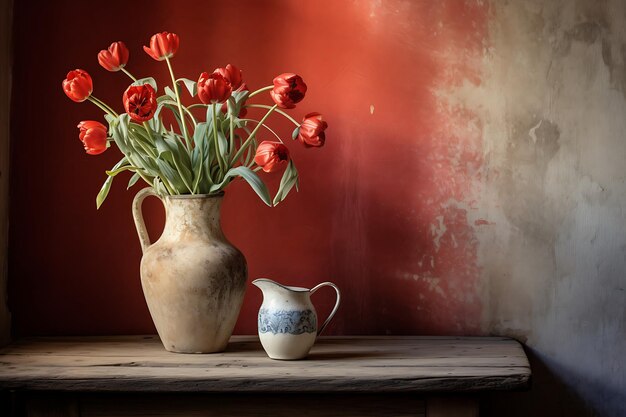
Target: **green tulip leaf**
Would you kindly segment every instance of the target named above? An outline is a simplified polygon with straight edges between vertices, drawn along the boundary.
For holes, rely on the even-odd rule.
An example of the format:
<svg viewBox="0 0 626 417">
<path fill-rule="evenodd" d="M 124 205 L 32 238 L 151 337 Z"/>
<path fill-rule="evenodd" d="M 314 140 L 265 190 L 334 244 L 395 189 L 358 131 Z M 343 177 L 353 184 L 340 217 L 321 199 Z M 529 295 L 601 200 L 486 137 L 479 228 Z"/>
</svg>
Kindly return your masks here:
<svg viewBox="0 0 626 417">
<path fill-rule="evenodd" d="M 182 81 L 192 97 L 195 97 L 197 93 L 197 83 L 194 81 L 185 78 L 181 78 L 177 80 L 176 80 L 178 84 Z"/>
<path fill-rule="evenodd" d="M 108 195 L 110 188 L 112 183 L 113 177 L 109 176 L 104 183 L 96 198 L 96 206 L 98 210 Z"/>
<path fill-rule="evenodd" d="M 164 130 L 164 127 L 160 119 L 160 115 L 162 108 L 162 106 L 157 106 L 157 109 L 154 114 L 153 118 L 148 121 L 148 124 L 151 129 L 155 132 L 160 133 Z M 160 96 L 159 99 L 165 97 L 169 99 L 169 97 L 165 96 Z M 158 102 L 158 98 L 157 101 Z"/>
<path fill-rule="evenodd" d="M 269 191 L 263 182 L 253 171 L 246 167 L 240 166 L 239 167 L 233 168 L 228 171 L 221 183 L 213 185 L 210 189 L 210 193 L 214 193 L 220 191 L 234 178 L 238 176 L 243 178 L 251 187 L 266 205 L 271 206 Z"/>
<path fill-rule="evenodd" d="M 164 156 L 171 156 L 171 160 L 179 174 L 185 186 L 190 193 L 193 193 L 193 174 L 190 168 L 191 164 L 190 158 L 186 150 L 180 140 L 175 140 L 175 143 L 171 143 L 171 139 L 166 138 L 165 142 L 168 143 L 168 146 L 173 147 L 174 151 L 168 151 Z"/>
<path fill-rule="evenodd" d="M 184 194 L 191 193 L 191 181 L 187 182 L 185 177 L 186 173 L 180 170 L 183 169 L 177 163 L 177 156 L 169 150 L 160 153 L 156 160 L 157 165 L 160 172 L 160 177 L 168 182 L 177 194 Z"/>
<path fill-rule="evenodd" d="M 137 183 L 137 181 L 142 177 L 136 171 L 130 179 L 127 186 L 127 190 Z"/>
<path fill-rule="evenodd" d="M 161 179 L 157 177 L 155 177 L 152 185 L 153 187 L 160 196 L 168 195 L 169 194 Z"/>
<path fill-rule="evenodd" d="M 218 125 L 219 126 L 223 117 L 223 116 L 220 110 L 221 109 L 221 105 L 217 104 L 218 105 L 212 104 L 214 105 L 209 105 L 207 106 L 206 119 L 205 119 L 208 124 L 212 126 L 213 122 L 213 111 L 214 107 L 216 112 L 216 117 Z"/>
<path fill-rule="evenodd" d="M 300 126 L 299 126 L 297 127 L 296 127 L 292 133 L 292 138 L 293 140 L 297 139 L 297 138 L 299 134 Z"/>
<path fill-rule="evenodd" d="M 120 173 L 124 171 L 129 170 L 136 171 L 137 169 L 136 167 L 129 165 L 113 170 L 109 170 L 105 171 L 106 174 L 111 177 L 114 177 Z"/>
<path fill-rule="evenodd" d="M 206 140 L 208 129 L 208 123 L 199 123 L 196 127 L 193 137 L 194 147 L 191 155 L 197 155 L 202 152 L 204 156 L 207 154 L 207 150 L 206 146 L 207 142 Z"/>
<path fill-rule="evenodd" d="M 164 89 L 166 96 L 175 101 L 176 99 L 176 94 L 173 89 L 168 86 L 167 85 Z M 165 97 L 164 95 L 163 97 Z"/>
<path fill-rule="evenodd" d="M 290 160 L 288 166 L 282 176 L 278 191 L 273 200 L 273 205 L 275 206 L 285 199 L 288 194 L 293 187 L 298 181 L 298 173 L 292 160 Z"/>
<path fill-rule="evenodd" d="M 117 121 L 117 119 L 116 117 L 108 113 L 104 115 L 105 120 L 111 125 L 114 121 Z"/>
<path fill-rule="evenodd" d="M 181 132 L 183 130 L 182 127 L 180 116 L 180 114 L 178 110 L 176 102 L 168 101 L 164 101 L 158 105 L 162 106 L 170 110 L 176 121 Z"/>
<path fill-rule="evenodd" d="M 238 104 L 243 104 L 247 99 L 250 94 L 250 91 L 246 90 L 243 91 L 233 92 L 231 96 L 235 101 Z"/>
<path fill-rule="evenodd" d="M 227 161 L 228 157 L 228 142 L 225 135 L 220 131 L 218 131 L 218 151 L 223 160 Z"/>
<path fill-rule="evenodd" d="M 98 210 L 108 195 L 114 176 L 108 176 L 100 190 L 96 198 L 96 206 Z M 113 172 L 128 163 L 127 157 L 123 157 L 112 169 Z"/>
</svg>

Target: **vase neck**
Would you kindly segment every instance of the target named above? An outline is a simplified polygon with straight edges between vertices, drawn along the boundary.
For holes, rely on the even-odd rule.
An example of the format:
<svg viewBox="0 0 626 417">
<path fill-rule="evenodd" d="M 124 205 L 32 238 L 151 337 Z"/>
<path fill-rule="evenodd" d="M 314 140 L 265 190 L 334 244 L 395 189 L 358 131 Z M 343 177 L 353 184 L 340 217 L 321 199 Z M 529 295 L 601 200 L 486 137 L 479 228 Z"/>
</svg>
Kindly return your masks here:
<svg viewBox="0 0 626 417">
<path fill-rule="evenodd" d="M 165 197 L 166 217 L 166 222 L 163 234 L 171 237 L 183 235 L 191 235 L 202 236 L 214 239 L 224 239 L 220 223 L 220 209 L 223 198 L 222 196 L 186 196 L 182 197 Z"/>
</svg>

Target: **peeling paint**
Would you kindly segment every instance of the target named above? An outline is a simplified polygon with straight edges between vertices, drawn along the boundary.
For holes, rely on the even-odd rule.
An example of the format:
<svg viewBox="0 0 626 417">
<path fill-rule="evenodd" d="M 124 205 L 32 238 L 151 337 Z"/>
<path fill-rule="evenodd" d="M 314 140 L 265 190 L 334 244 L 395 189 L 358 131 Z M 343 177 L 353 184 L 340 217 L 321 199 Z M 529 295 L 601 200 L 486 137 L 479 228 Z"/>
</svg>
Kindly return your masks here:
<svg viewBox="0 0 626 417">
<path fill-rule="evenodd" d="M 438 224 L 431 224 L 431 233 L 433 237 L 433 242 L 435 247 L 435 251 L 438 252 L 440 248 L 440 241 L 442 237 L 446 232 L 447 229 L 444 223 L 444 219 L 441 215 L 436 217 Z"/>
<path fill-rule="evenodd" d="M 483 305 L 482 325 L 487 333 L 509 335 L 527 343 L 590 408 L 594 415 L 626 415 L 626 371 L 623 364 L 626 328 L 626 297 L 614 288 L 624 288 L 626 264 L 626 214 L 623 209 L 626 193 L 625 171 L 626 143 L 623 139 L 626 128 L 626 73 L 624 64 L 626 60 L 626 3 L 619 1 L 563 0 L 548 2 L 534 0 L 525 2 L 495 1 L 490 30 L 490 41 L 483 58 L 481 84 L 462 83 L 453 88 L 439 89 L 438 96 L 445 106 L 474 112 L 482 127 L 482 164 L 471 188 L 478 191 L 477 203 L 464 208 L 473 221 L 477 241 Z"/>
</svg>

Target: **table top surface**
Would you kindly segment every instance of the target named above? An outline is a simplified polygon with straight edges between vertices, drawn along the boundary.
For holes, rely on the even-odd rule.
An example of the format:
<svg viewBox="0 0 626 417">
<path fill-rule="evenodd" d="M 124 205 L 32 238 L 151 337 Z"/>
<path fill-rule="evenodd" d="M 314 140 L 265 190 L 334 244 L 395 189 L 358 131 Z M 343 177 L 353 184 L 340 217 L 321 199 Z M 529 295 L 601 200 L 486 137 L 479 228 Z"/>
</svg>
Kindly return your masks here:
<svg viewBox="0 0 626 417">
<path fill-rule="evenodd" d="M 113 336 L 109 337 L 66 337 L 22 339 L 0 350 L 0 389 L 80 391 L 183 392 L 452 392 L 523 389 L 528 387 L 531 370 L 522 346 L 513 339 L 498 337 L 404 337 L 386 336 L 320 337 L 306 360 L 292 361 L 269 360 L 255 336 L 233 336 L 225 352 L 213 354 L 178 354 L 165 351 L 157 336 Z"/>
</svg>

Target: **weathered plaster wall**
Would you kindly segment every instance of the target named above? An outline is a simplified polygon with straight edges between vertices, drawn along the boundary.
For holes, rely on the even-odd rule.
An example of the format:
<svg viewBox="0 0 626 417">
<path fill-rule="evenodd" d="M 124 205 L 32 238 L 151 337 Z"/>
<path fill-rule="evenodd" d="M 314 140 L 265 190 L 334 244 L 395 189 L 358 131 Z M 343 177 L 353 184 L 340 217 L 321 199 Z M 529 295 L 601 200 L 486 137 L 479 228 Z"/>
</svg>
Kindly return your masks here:
<svg viewBox="0 0 626 417">
<path fill-rule="evenodd" d="M 492 2 L 489 35 L 482 63 L 481 82 L 442 87 L 438 91 L 445 105 L 470 111 L 482 127 L 483 175 L 475 184 L 480 193 L 474 215 L 486 220 L 475 228 L 479 249 L 478 264 L 481 270 L 484 330 L 489 333 L 511 335 L 526 343 L 537 366 L 532 396 L 516 396 L 518 406 L 505 414 L 536 415 L 541 408 L 549 415 L 626 415 L 626 212 L 626 3 L 622 1 L 573 0 L 501 1 Z M 576 395 L 540 395 L 560 381 Z M 582 399 L 588 410 L 575 406 L 576 398 Z"/>
</svg>

